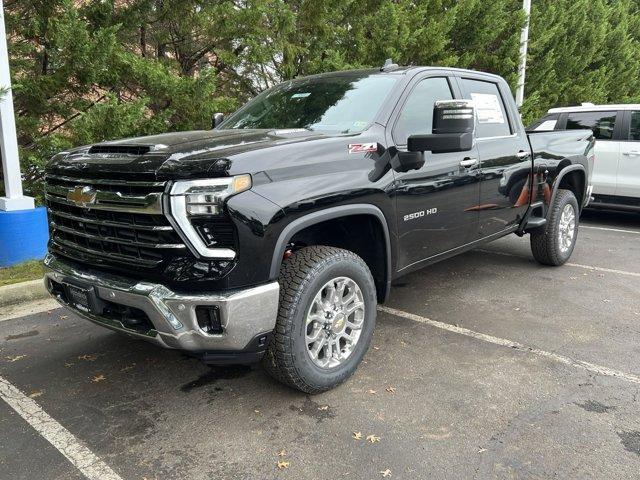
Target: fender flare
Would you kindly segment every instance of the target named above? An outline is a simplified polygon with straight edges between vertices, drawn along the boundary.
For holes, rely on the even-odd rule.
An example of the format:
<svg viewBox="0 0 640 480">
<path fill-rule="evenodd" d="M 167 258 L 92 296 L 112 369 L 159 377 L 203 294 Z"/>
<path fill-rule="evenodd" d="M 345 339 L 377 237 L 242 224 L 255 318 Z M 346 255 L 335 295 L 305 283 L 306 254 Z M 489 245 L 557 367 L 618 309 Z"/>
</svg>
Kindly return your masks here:
<svg viewBox="0 0 640 480">
<path fill-rule="evenodd" d="M 307 214 L 294 220 L 284 228 L 277 239 L 271 264 L 270 271 L 270 279 L 277 279 L 284 254 L 289 240 L 298 232 L 310 226 L 329 220 L 356 215 L 368 215 L 376 217 L 382 228 L 385 242 L 386 288 L 388 293 L 392 269 L 391 244 L 389 228 L 385 217 L 383 213 L 378 207 L 368 204 L 352 204 L 328 208 Z"/>
<path fill-rule="evenodd" d="M 581 164 L 572 164 L 562 169 L 558 174 L 554 180 L 553 188 L 549 206 L 553 205 L 556 197 L 559 186 L 564 176 L 569 173 L 575 171 L 582 171 L 584 175 L 584 187 L 582 200 L 582 204 L 580 205 L 580 209 L 582 209 L 584 205 L 586 198 L 586 194 L 588 187 L 587 175 L 585 167 Z M 547 217 L 549 214 L 550 208 L 548 213 L 547 211 Z"/>
</svg>

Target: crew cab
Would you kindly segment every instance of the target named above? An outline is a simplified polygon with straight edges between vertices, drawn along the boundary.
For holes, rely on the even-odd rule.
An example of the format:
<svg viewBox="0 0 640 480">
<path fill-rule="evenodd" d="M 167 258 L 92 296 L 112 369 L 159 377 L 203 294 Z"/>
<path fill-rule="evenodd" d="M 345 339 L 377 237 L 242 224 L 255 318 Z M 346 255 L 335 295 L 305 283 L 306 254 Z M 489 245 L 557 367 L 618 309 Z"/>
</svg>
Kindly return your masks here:
<svg viewBox="0 0 640 480">
<path fill-rule="evenodd" d="M 633 211 L 640 212 L 640 104 L 606 105 L 595 105 L 588 102 L 579 106 L 556 108 L 550 109 L 546 115 L 528 127 L 528 131 L 556 131 L 588 128 L 592 130 L 596 140 L 595 151 L 596 161 L 593 167 L 592 181 L 593 191 L 589 208 Z"/>
<path fill-rule="evenodd" d="M 507 234 L 530 235 L 533 256 L 544 265 L 562 265 L 571 255 L 577 239 L 580 210 L 588 203 L 594 142 L 592 130 L 526 134 L 507 83 L 498 76 L 474 71 L 434 67 L 399 67 L 389 62 L 381 69 L 336 72 L 290 80 L 260 94 L 225 120 L 217 113 L 213 130 L 171 133 L 86 146 L 56 155 L 46 167 L 46 196 L 51 230 L 45 280 L 49 292 L 70 310 L 99 325 L 170 348 L 187 351 L 211 364 L 263 362 L 267 371 L 285 383 L 304 392 L 317 393 L 334 387 L 353 373 L 369 347 L 376 320 L 377 304 L 386 302 L 394 279 Z"/>
</svg>

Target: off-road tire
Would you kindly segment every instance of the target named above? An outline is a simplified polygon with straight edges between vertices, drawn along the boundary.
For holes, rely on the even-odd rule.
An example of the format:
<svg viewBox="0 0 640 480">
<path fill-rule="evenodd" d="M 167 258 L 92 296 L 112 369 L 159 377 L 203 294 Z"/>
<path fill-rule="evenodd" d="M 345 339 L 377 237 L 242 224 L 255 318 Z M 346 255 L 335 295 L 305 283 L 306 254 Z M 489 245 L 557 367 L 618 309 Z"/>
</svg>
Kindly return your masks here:
<svg viewBox="0 0 640 480">
<path fill-rule="evenodd" d="M 312 246 L 301 249 L 284 261 L 279 274 L 280 293 L 278 314 L 274 334 L 263 360 L 263 364 L 268 373 L 286 385 L 309 394 L 321 393 L 337 386 L 348 378 L 354 373 L 369 347 L 375 326 L 377 301 L 375 284 L 371 273 L 365 262 L 353 252 L 328 246 Z M 314 364 L 308 353 L 305 339 L 306 329 L 305 319 L 314 297 L 326 282 L 338 276 L 348 277 L 355 281 L 362 292 L 365 309 L 365 318 L 360 337 L 351 354 L 343 363 L 330 369 L 323 369 Z"/>
<path fill-rule="evenodd" d="M 534 257 L 538 262 L 545 265 L 556 266 L 564 264 L 571 256 L 577 240 L 578 233 L 580 209 L 576 197 L 572 191 L 564 189 L 558 189 L 557 193 L 550 208 L 547 225 L 535 231 L 531 232 L 530 237 L 531 250 Z M 573 242 L 569 249 L 565 252 L 561 252 L 559 237 L 560 219 L 564 209 L 567 204 L 572 204 L 575 215 L 575 231 L 573 237 Z"/>
</svg>

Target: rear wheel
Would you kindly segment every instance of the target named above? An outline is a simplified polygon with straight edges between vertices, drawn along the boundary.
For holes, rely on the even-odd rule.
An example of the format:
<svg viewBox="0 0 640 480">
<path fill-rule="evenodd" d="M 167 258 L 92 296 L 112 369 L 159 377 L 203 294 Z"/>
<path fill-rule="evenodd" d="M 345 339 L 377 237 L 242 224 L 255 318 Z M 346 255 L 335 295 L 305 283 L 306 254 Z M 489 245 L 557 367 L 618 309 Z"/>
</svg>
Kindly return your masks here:
<svg viewBox="0 0 640 480">
<path fill-rule="evenodd" d="M 532 232 L 530 236 L 531 247 L 534 258 L 542 264 L 556 266 L 564 264 L 571 256 L 577 239 L 579 222 L 579 208 L 577 200 L 573 192 L 569 190 L 559 189 L 551 206 L 547 224 L 539 231 Z"/>
<path fill-rule="evenodd" d="M 372 275 L 364 261 L 352 252 L 332 247 L 315 246 L 301 249 L 283 263 L 280 274 L 280 304 L 275 333 L 264 360 L 265 367 L 272 376 L 291 387 L 313 394 L 333 388 L 353 374 L 367 351 L 372 337 L 376 316 L 376 291 Z"/>
</svg>

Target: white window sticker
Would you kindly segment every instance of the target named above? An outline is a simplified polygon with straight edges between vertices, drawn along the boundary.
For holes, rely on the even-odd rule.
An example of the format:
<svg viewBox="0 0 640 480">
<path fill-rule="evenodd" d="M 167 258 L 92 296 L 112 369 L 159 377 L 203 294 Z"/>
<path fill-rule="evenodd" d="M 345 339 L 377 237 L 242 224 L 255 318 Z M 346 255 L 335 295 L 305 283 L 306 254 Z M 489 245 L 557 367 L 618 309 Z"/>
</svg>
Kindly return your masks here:
<svg viewBox="0 0 640 480">
<path fill-rule="evenodd" d="M 496 95 L 490 94 L 471 93 L 472 100 L 473 99 L 479 124 L 505 124 L 505 119 L 501 109 L 500 100 Z"/>
<path fill-rule="evenodd" d="M 306 98 L 310 96 L 312 94 L 309 92 L 307 93 L 297 93 L 292 95 L 291 98 L 293 99 L 297 99 Z"/>
</svg>

